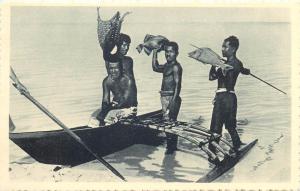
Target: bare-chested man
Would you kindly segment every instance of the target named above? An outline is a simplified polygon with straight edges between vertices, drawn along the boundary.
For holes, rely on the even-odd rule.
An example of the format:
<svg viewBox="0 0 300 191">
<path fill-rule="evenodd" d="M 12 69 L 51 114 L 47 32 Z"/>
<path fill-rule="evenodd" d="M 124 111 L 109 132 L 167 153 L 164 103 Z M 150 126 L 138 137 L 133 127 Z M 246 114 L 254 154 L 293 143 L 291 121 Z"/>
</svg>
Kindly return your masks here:
<svg viewBox="0 0 300 191">
<path fill-rule="evenodd" d="M 125 34 L 121 33 L 118 42 L 116 42 L 116 44 L 111 43 L 113 42 L 107 42 L 110 44 L 106 44 L 104 50 L 103 49 L 105 63 L 106 65 L 107 72 L 109 72 L 109 68 L 108 66 L 109 62 L 107 60 L 112 57 L 118 57 L 122 65 L 123 70 L 123 74 L 127 75 L 129 77 L 135 81 L 133 70 L 133 60 L 131 57 L 127 56 L 126 56 L 128 52 L 130 46 L 131 40 L 129 36 Z M 117 46 L 117 51 L 115 54 L 111 54 L 111 52 L 115 45 Z"/>
<path fill-rule="evenodd" d="M 222 51 L 223 57 L 227 57 L 226 64 L 227 64 L 233 67 L 233 69 L 227 71 L 223 71 L 219 68 L 211 67 L 209 75 L 209 80 L 218 80 L 218 87 L 216 93 L 210 128 L 210 132 L 220 135 L 222 134 L 222 128 L 224 123 L 230 135 L 233 143 L 234 152 L 238 152 L 239 149 L 242 143 L 236 129 L 237 100 L 235 93 L 235 85 L 240 72 L 241 73 L 246 75 L 250 75 L 250 70 L 243 67 L 242 62 L 236 57 L 236 53 L 239 46 L 239 42 L 238 38 L 234 36 L 230 36 L 224 40 L 222 47 Z M 210 150 L 215 152 L 215 148 L 211 145 L 209 145 Z M 215 164 L 219 162 L 217 158 L 216 160 L 210 162 L 216 163 Z M 217 138 L 216 142 L 220 141 Z"/>
<path fill-rule="evenodd" d="M 152 65 L 153 71 L 163 73 L 163 77 L 160 94 L 161 94 L 161 100 L 163 115 L 164 119 L 167 120 L 176 121 L 180 109 L 181 103 L 180 93 L 181 89 L 182 73 L 182 69 L 181 64 L 177 62 L 178 50 L 178 46 L 176 42 L 169 42 L 164 45 L 165 56 L 167 61 L 164 65 L 159 65 L 157 58 L 157 50 L 154 50 L 153 54 Z M 171 134 L 167 134 L 167 149 L 165 154 L 171 154 L 177 150 L 177 142 L 178 136 Z"/>
<path fill-rule="evenodd" d="M 137 91 L 134 82 L 127 75 L 123 75 L 123 71 L 120 62 L 109 61 L 108 65 L 109 71 L 109 75 L 104 79 L 102 84 L 103 90 L 102 106 L 100 112 L 98 113 L 96 118 L 99 120 L 101 126 L 105 124 L 105 119 L 107 114 L 112 110 L 119 110 L 117 114 L 119 115 L 125 112 L 127 116 L 129 111 L 131 115 L 132 114 L 136 114 L 137 100 Z M 110 99 L 111 92 L 113 97 L 111 101 L 111 97 Z"/>
</svg>

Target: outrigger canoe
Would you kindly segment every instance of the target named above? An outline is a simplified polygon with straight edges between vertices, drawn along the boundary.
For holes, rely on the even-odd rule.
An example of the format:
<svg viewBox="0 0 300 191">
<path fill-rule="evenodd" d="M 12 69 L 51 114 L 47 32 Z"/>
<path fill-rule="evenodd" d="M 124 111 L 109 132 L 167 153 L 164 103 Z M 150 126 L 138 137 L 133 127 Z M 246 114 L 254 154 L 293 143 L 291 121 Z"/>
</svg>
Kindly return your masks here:
<svg viewBox="0 0 300 191">
<path fill-rule="evenodd" d="M 209 132 L 202 128 L 188 123 L 178 121 L 169 125 L 161 120 L 162 116 L 161 110 L 152 112 L 141 115 L 136 118 L 122 121 L 108 126 L 93 128 L 85 126 L 72 128 L 70 129 L 84 141 L 97 155 L 102 157 L 111 154 L 129 147 L 135 144 L 142 144 L 156 146 L 161 145 L 164 141 L 165 137 L 158 135 L 162 132 L 167 132 L 176 134 L 182 138 L 187 140 L 203 149 L 207 142 L 205 142 L 205 132 Z M 88 152 L 63 130 L 55 130 L 53 131 L 46 131 L 19 133 L 10 133 L 9 138 L 33 158 L 39 162 L 47 164 L 74 166 L 94 160 L 96 158 Z M 253 141 L 241 149 L 239 154 L 235 157 L 224 158 L 220 164 L 211 169 L 212 170 L 196 182 L 212 182 L 233 167 L 243 158 L 252 147 L 256 144 L 257 140 Z M 225 144 L 229 144 L 226 140 L 222 139 Z M 195 138 L 199 138 L 204 141 L 199 141 Z"/>
<path fill-rule="evenodd" d="M 172 133 L 186 140 L 195 145 L 205 152 L 209 158 L 214 160 L 222 158 L 221 162 L 214 167 L 207 175 L 199 179 L 197 182 L 211 182 L 235 166 L 248 152 L 256 143 L 257 139 L 251 142 L 234 155 L 230 155 L 229 150 L 232 149 L 232 144 L 219 135 L 214 134 L 204 127 L 186 122 L 174 121 L 167 121 L 163 120 L 161 110 L 152 112 L 136 117 L 125 118 L 112 125 L 108 125 L 103 127 L 93 128 L 85 126 L 72 128 L 70 129 L 65 125 L 41 104 L 31 96 L 29 92 L 18 88 L 16 80 L 14 85 L 22 94 L 64 130 L 15 133 L 10 133 L 9 138 L 17 145 L 33 158 L 41 163 L 74 166 L 96 159 L 124 181 L 127 181 L 119 172 L 102 158 L 102 157 L 124 149 L 135 144 L 144 144 L 157 146 L 163 142 L 163 137 L 157 136 L 161 132 Z M 216 148 L 217 153 L 211 152 L 207 145 L 210 144 Z M 219 144 L 215 139 L 221 139 Z"/>
</svg>

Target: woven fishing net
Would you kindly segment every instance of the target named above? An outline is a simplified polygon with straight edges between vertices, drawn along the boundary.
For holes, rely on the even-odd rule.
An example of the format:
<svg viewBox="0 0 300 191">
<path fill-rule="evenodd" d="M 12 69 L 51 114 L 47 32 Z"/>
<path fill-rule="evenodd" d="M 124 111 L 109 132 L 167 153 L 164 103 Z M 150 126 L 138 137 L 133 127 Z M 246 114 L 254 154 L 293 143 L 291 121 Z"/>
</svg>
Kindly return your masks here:
<svg viewBox="0 0 300 191">
<path fill-rule="evenodd" d="M 104 44 L 106 41 L 110 41 L 115 43 L 118 42 L 120 35 L 120 34 L 122 23 L 124 20 L 125 16 L 129 14 L 131 12 L 126 12 L 121 18 L 119 10 L 110 20 L 103 20 L 100 18 L 99 9 L 100 8 L 97 8 L 98 16 L 98 20 L 97 18 L 98 23 L 97 30 L 98 36 L 98 40 L 101 47 L 103 49 Z"/>
</svg>

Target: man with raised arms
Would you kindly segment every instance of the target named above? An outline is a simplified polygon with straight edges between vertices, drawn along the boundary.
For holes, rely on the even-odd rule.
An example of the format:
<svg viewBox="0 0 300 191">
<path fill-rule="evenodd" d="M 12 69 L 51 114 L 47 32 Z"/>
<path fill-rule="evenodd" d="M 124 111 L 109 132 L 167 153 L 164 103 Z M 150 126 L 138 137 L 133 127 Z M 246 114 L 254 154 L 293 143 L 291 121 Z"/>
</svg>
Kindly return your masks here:
<svg viewBox="0 0 300 191">
<path fill-rule="evenodd" d="M 237 100 L 235 92 L 235 85 L 240 72 L 245 75 L 250 75 L 250 70 L 243 67 L 242 62 L 236 57 L 236 53 L 239 46 L 239 42 L 238 38 L 234 36 L 230 36 L 224 40 L 222 47 L 222 55 L 227 59 L 225 63 L 233 67 L 234 68 L 226 71 L 222 71 L 222 69 L 212 66 L 209 73 L 209 80 L 218 80 L 218 87 L 216 93 L 210 128 L 210 131 L 218 136 L 212 135 L 211 140 L 216 140 L 214 141 L 219 142 L 219 138 L 215 139 L 215 137 L 221 136 L 223 124 L 224 124 L 230 135 L 233 143 L 233 149 L 232 153 L 237 153 L 242 143 L 236 129 Z M 216 149 L 211 143 L 208 148 L 215 153 Z M 212 162 L 218 165 L 219 161 L 217 158 L 213 160 L 211 159 L 209 160 Z"/>
<path fill-rule="evenodd" d="M 109 72 L 109 63 L 108 59 L 111 57 L 118 57 L 121 63 L 123 69 L 123 73 L 135 81 L 133 70 L 133 60 L 131 57 L 127 56 L 126 56 L 130 47 L 131 39 L 127 34 L 120 33 L 119 41 L 114 44 L 111 42 L 106 43 L 104 48 L 103 50 L 104 58 L 106 66 L 107 72 Z M 115 47 L 116 46 L 117 46 L 117 50 L 115 54 L 111 54 L 112 49 Z"/>
<path fill-rule="evenodd" d="M 157 50 L 153 51 L 152 65 L 153 71 L 164 74 L 163 76 L 160 94 L 161 96 L 161 101 L 164 120 L 176 121 L 180 109 L 181 103 L 180 93 L 181 89 L 182 73 L 182 69 L 181 64 L 177 62 L 178 50 L 178 46 L 176 42 L 168 42 L 164 45 L 165 57 L 167 61 L 164 65 L 159 65 L 157 58 Z M 178 137 L 175 135 L 167 133 L 167 149 L 165 154 L 171 154 L 177 150 L 177 141 Z"/>
</svg>

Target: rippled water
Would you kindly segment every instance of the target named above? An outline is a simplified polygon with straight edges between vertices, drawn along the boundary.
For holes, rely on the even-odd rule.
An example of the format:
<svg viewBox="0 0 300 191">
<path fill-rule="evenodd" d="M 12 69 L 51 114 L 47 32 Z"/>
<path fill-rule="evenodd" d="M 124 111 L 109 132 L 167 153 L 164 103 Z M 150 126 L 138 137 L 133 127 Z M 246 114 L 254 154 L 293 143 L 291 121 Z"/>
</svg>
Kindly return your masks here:
<svg viewBox="0 0 300 191">
<path fill-rule="evenodd" d="M 134 59 L 134 69 L 138 90 L 139 112 L 143 113 L 160 108 L 159 92 L 162 75 L 152 72 L 151 63 L 151 57 L 144 54 L 138 54 L 135 48 L 143 39 L 146 34 L 160 34 L 179 43 L 180 52 L 178 59 L 183 68 L 183 78 L 181 96 L 183 101 L 178 120 L 191 121 L 201 116 L 204 120 L 203 125 L 208 127 L 210 123 L 214 93 L 217 83 L 208 81 L 209 66 L 203 65 L 187 57 L 187 53 L 192 50 L 191 43 L 201 47 L 206 46 L 220 53 L 221 44 L 224 38 L 233 34 L 240 38 L 240 47 L 238 55 L 245 67 L 251 68 L 251 72 L 287 92 L 287 96 L 249 76 L 240 76 L 236 86 L 238 101 L 238 119 L 248 119 L 249 124 L 240 127 L 241 139 L 248 142 L 256 138 L 260 140 L 257 145 L 238 167 L 230 175 L 235 174 L 239 176 L 224 176 L 218 181 L 234 181 L 245 182 L 260 181 L 264 182 L 285 181 L 290 180 L 290 82 L 290 25 L 286 23 L 240 22 L 220 22 L 216 23 L 202 22 L 167 22 L 163 19 L 142 20 L 142 14 L 136 16 L 133 8 L 133 16 L 141 20 L 130 21 L 130 15 L 125 20 L 122 30 L 132 37 L 131 49 L 128 54 Z M 90 114 L 100 106 L 102 92 L 101 83 L 106 74 L 100 48 L 97 41 L 96 26 L 96 10 L 90 8 L 69 10 L 65 9 L 50 10 L 46 9 L 33 9 L 29 13 L 19 8 L 14 8 L 12 12 L 11 43 L 11 64 L 20 79 L 30 91 L 32 95 L 52 112 L 69 127 L 73 127 L 87 124 Z M 17 132 L 59 129 L 55 124 L 15 90 L 11 86 L 10 99 L 10 113 L 15 123 Z M 10 162 L 14 161 L 25 155 L 17 146 L 11 143 L 10 148 Z M 160 55 L 160 61 L 164 63 L 164 56 Z M 153 15 L 162 13 L 156 13 L 153 8 Z M 269 176 L 264 176 L 267 170 Z M 24 15 L 29 16 L 25 20 Z"/>
</svg>

